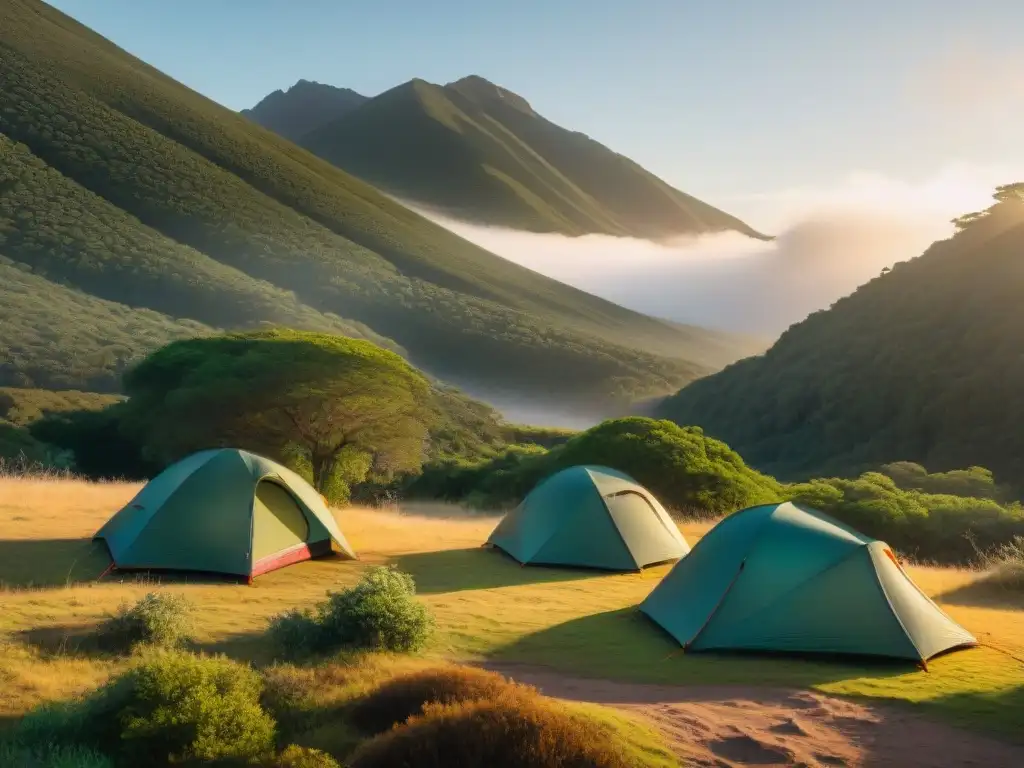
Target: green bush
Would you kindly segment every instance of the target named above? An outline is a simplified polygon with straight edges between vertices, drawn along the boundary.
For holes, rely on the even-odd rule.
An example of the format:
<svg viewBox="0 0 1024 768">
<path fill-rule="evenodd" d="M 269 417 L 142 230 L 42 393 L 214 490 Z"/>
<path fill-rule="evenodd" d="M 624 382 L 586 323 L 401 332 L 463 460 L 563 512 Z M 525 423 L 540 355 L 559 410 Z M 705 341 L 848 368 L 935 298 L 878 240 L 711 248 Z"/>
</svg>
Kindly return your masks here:
<svg viewBox="0 0 1024 768">
<path fill-rule="evenodd" d="M 282 655 L 294 657 L 310 653 L 332 652 L 345 647 L 405 652 L 416 650 L 424 645 L 432 632 L 434 621 L 428 609 L 415 598 L 415 583 L 411 576 L 392 567 L 378 567 L 367 571 L 355 586 L 338 592 L 329 592 L 327 600 L 319 604 L 314 611 L 293 610 L 272 618 L 268 631 L 272 642 Z"/>
<path fill-rule="evenodd" d="M 433 618 L 426 606 L 415 599 L 415 584 L 412 576 L 393 567 L 379 567 L 369 570 L 355 587 L 329 594 L 327 602 L 321 607 L 319 619 L 322 629 L 322 641 L 336 647 L 351 646 L 370 649 L 408 652 L 420 648 L 426 643 L 433 628 Z"/>
<path fill-rule="evenodd" d="M 321 652 L 325 645 L 322 636 L 322 626 L 317 613 L 307 609 L 290 609 L 271 618 L 267 630 L 268 642 L 285 658 L 301 658 Z"/>
<path fill-rule="evenodd" d="M 118 730 L 112 720 L 116 715 L 115 708 L 111 706 L 110 697 L 98 693 L 86 698 L 45 703 L 28 712 L 19 723 L 14 733 L 15 742 L 33 750 L 54 746 L 72 748 L 108 744 L 116 740 Z"/>
<path fill-rule="evenodd" d="M 404 488 L 405 495 L 415 498 L 427 498 L 455 502 L 465 502 L 481 508 L 503 506 L 518 502 L 550 469 L 552 463 L 548 451 L 536 445 L 516 445 L 508 447 L 495 457 L 477 462 L 450 460 L 429 465 Z"/>
<path fill-rule="evenodd" d="M 162 648 L 176 648 L 191 638 L 192 625 L 190 614 L 193 607 L 183 595 L 156 592 L 147 594 L 133 605 L 122 604 L 117 613 L 97 630 L 97 642 L 101 648 L 116 652 L 129 652 L 142 644 Z"/>
<path fill-rule="evenodd" d="M 243 760 L 263 758 L 274 749 L 275 721 L 260 707 L 261 679 L 253 669 L 223 657 L 201 657 L 181 652 L 153 651 L 95 693 L 79 701 L 45 706 L 28 714 L 16 733 L 19 743 L 35 749 L 47 745 L 92 748 L 114 757 L 119 766 L 157 766 L 190 761 Z"/>
<path fill-rule="evenodd" d="M 374 734 L 383 732 L 415 715 L 421 714 L 425 705 L 433 703 L 448 704 L 486 699 L 495 699 L 512 689 L 525 695 L 536 691 L 526 686 L 518 685 L 495 673 L 468 667 L 441 667 L 400 676 L 389 680 L 355 703 L 351 711 L 352 723 L 365 732 Z"/>
<path fill-rule="evenodd" d="M 666 507 L 692 516 L 712 517 L 756 504 L 779 500 L 781 487 L 777 481 L 748 467 L 740 456 L 723 443 L 705 436 L 699 428 L 679 426 L 671 422 L 634 417 L 611 420 L 575 435 L 548 451 L 538 446 L 513 446 L 495 458 L 473 464 L 451 462 L 429 466 L 407 489 L 408 495 L 467 502 L 477 506 L 506 506 L 517 503 L 544 477 L 558 470 L 581 464 L 604 465 L 628 473 L 654 493 Z"/>
<path fill-rule="evenodd" d="M 140 444 L 121 433 L 121 416 L 124 411 L 124 403 L 115 403 L 101 410 L 71 410 L 47 414 L 27 426 L 33 437 L 73 455 L 76 472 L 92 479 L 106 479 L 145 480 L 158 473 L 163 466 L 143 458 Z"/>
<path fill-rule="evenodd" d="M 944 472 L 930 473 L 921 465 L 905 461 L 885 464 L 878 471 L 891 478 L 901 490 L 915 490 L 930 494 L 963 496 L 973 498 L 1002 499 L 1010 497 L 1009 491 L 997 485 L 992 472 L 986 468 L 974 466 L 964 469 L 952 470 Z"/>
<path fill-rule="evenodd" d="M 946 564 L 967 564 L 976 561 L 979 553 L 992 552 L 1018 536 L 1024 536 L 1024 511 L 1019 504 L 1003 506 L 993 500 L 901 490 L 892 478 L 879 473 L 866 473 L 853 480 L 834 478 L 816 480 L 787 487 L 784 494 L 793 500 L 831 515 L 869 536 L 882 540 L 915 559 Z"/>
<path fill-rule="evenodd" d="M 748 467 L 740 456 L 723 442 L 708 437 L 698 427 L 681 427 L 667 420 L 658 421 L 641 416 L 607 421 L 576 436 L 553 452 L 557 469 L 584 464 L 601 464 L 626 472 L 654 493 L 666 507 L 699 516 L 723 514 L 757 504 L 779 500 L 780 485 L 775 480 Z"/>
<path fill-rule="evenodd" d="M 290 745 L 278 755 L 263 763 L 262 768 L 341 768 L 340 764 L 328 754 L 320 750 L 292 745 Z"/>
<path fill-rule="evenodd" d="M 419 768 L 587 768 L 635 768 L 635 764 L 613 734 L 593 721 L 560 708 L 553 702 L 536 696 L 507 692 L 497 699 L 446 704 L 427 704 L 422 715 L 411 718 L 408 723 L 381 734 L 361 746 L 349 760 L 353 768 L 392 768 L 396 766 L 415 766 Z"/>
<path fill-rule="evenodd" d="M 45 746 L 33 749 L 11 744 L 0 744 L 0 765 L 4 768 L 114 768 L 114 763 L 107 757 L 93 750 L 81 747 Z"/>
</svg>

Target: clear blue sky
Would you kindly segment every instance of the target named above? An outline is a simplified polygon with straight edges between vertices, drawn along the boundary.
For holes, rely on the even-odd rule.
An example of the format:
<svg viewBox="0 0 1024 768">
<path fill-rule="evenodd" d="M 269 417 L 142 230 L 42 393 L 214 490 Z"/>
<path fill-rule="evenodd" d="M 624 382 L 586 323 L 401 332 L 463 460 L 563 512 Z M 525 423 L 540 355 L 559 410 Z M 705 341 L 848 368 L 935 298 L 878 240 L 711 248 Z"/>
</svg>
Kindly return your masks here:
<svg viewBox="0 0 1024 768">
<path fill-rule="evenodd" d="M 189 86 L 233 109 L 241 109 L 301 78 L 352 88 L 370 96 L 416 76 L 442 84 L 473 72 L 525 96 L 539 113 L 566 127 L 582 131 L 641 163 L 673 184 L 714 203 L 774 189 L 832 184 L 854 171 L 875 171 L 911 181 L 955 161 L 991 165 L 1024 164 L 1024 53 L 1024 0 L 513 0 L 54 0 L 52 4 Z"/>
</svg>

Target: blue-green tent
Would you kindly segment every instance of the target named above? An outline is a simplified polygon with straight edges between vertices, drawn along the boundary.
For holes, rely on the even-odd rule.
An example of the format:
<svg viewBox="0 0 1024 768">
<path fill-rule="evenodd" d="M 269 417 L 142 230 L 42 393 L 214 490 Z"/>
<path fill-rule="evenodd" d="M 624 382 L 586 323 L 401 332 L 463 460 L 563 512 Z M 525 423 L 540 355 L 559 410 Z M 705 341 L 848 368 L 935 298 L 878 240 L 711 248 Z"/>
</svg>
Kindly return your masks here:
<svg viewBox="0 0 1024 768">
<path fill-rule="evenodd" d="M 869 655 L 903 658 L 922 662 L 946 650 L 976 644 L 975 638 L 951 619 L 912 582 L 885 543 L 871 539 L 820 512 L 788 503 L 752 507 L 725 518 L 697 543 L 688 556 L 678 563 L 639 607 L 688 650 L 746 650 Z"/>
<path fill-rule="evenodd" d="M 689 546 L 666 511 L 654 496 L 629 476 L 616 470 L 599 466 L 575 466 L 556 473 L 537 485 L 518 507 L 507 515 L 489 537 L 488 543 L 501 549 L 524 564 L 573 566 L 622 571 L 635 571 L 649 565 L 683 557 L 689 550 Z"/>
<path fill-rule="evenodd" d="M 155 477 L 96 533 L 95 538 L 104 540 L 118 569 L 190 570 L 240 575 L 251 578 L 305 559 L 336 552 L 347 558 L 356 557 L 319 493 L 296 473 L 264 457 L 236 449 L 210 449 L 193 454 L 172 465 Z"/>
</svg>

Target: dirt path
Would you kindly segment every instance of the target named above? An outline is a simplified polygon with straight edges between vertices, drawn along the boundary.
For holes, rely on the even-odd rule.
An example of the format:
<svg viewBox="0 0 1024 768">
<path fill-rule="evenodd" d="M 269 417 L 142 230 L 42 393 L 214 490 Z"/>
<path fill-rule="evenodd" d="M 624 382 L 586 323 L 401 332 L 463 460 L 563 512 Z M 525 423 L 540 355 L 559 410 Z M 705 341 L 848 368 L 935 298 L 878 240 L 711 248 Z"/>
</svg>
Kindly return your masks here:
<svg viewBox="0 0 1024 768">
<path fill-rule="evenodd" d="M 1005 744 L 988 737 L 927 720 L 896 708 L 864 705 L 809 691 L 791 691 L 753 687 L 655 686 L 568 677 L 546 669 L 514 665 L 486 665 L 511 678 L 538 687 L 544 694 L 563 699 L 608 705 L 644 716 L 659 728 L 686 766 L 729 768 L 744 766 L 780 766 L 808 768 L 851 766 L 870 768 L 959 768 L 966 765 L 982 768 L 1011 768 L 1024 765 L 1024 747 Z"/>
</svg>

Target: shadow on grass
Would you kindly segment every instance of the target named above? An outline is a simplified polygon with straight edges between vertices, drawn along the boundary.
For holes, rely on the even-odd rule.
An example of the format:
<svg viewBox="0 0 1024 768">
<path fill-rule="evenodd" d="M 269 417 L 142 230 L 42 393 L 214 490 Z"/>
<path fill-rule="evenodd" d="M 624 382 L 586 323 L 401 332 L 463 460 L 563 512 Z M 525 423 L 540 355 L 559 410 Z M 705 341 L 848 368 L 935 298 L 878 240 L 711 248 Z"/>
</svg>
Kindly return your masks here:
<svg viewBox="0 0 1024 768">
<path fill-rule="evenodd" d="M 207 654 L 217 655 L 222 654 L 236 660 L 248 662 L 258 667 L 270 665 L 276 661 L 287 661 L 293 663 L 311 663 L 324 660 L 318 657 L 300 658 L 295 659 L 279 657 L 271 643 L 265 631 L 252 630 L 229 634 L 213 641 L 189 644 L 190 649 Z"/>
<path fill-rule="evenodd" d="M 950 604 L 974 607 L 1019 610 L 1024 609 L 1024 590 L 1019 586 L 1001 581 L 997 575 L 988 575 L 968 584 L 937 596 L 938 601 Z"/>
<path fill-rule="evenodd" d="M 951 694 L 936 700 L 935 705 L 942 708 L 945 718 L 965 728 L 981 728 L 1010 742 L 1024 746 L 1024 731 L 1021 727 L 1024 722 L 1024 684 L 997 691 L 982 693 L 974 692 Z"/>
<path fill-rule="evenodd" d="M 407 554 L 396 557 L 393 561 L 400 569 L 411 574 L 416 582 L 417 592 L 424 594 L 435 594 L 553 582 L 561 582 L 593 578 L 607 574 L 603 572 L 539 566 L 523 566 L 499 550 L 480 547 Z"/>
<path fill-rule="evenodd" d="M 66 539 L 0 540 L 0 588 L 56 588 L 96 580 L 110 564 L 110 557 L 103 543 L 84 538 Z"/>
<path fill-rule="evenodd" d="M 670 685 L 760 685 L 793 688 L 826 684 L 864 676 L 877 677 L 897 676 L 916 671 L 913 664 L 876 659 L 852 661 L 848 658 L 835 658 L 743 653 L 684 653 L 679 645 L 636 608 L 628 608 L 581 617 L 523 637 L 493 652 L 488 659 L 489 664 L 506 665 L 510 664 L 543 666 L 577 676 L 627 682 Z"/>
<path fill-rule="evenodd" d="M 107 656 L 100 648 L 97 639 L 97 632 L 99 622 L 78 624 L 58 624 L 21 630 L 11 634 L 14 639 L 36 649 L 45 657 L 57 657 L 70 655 Z"/>
</svg>

